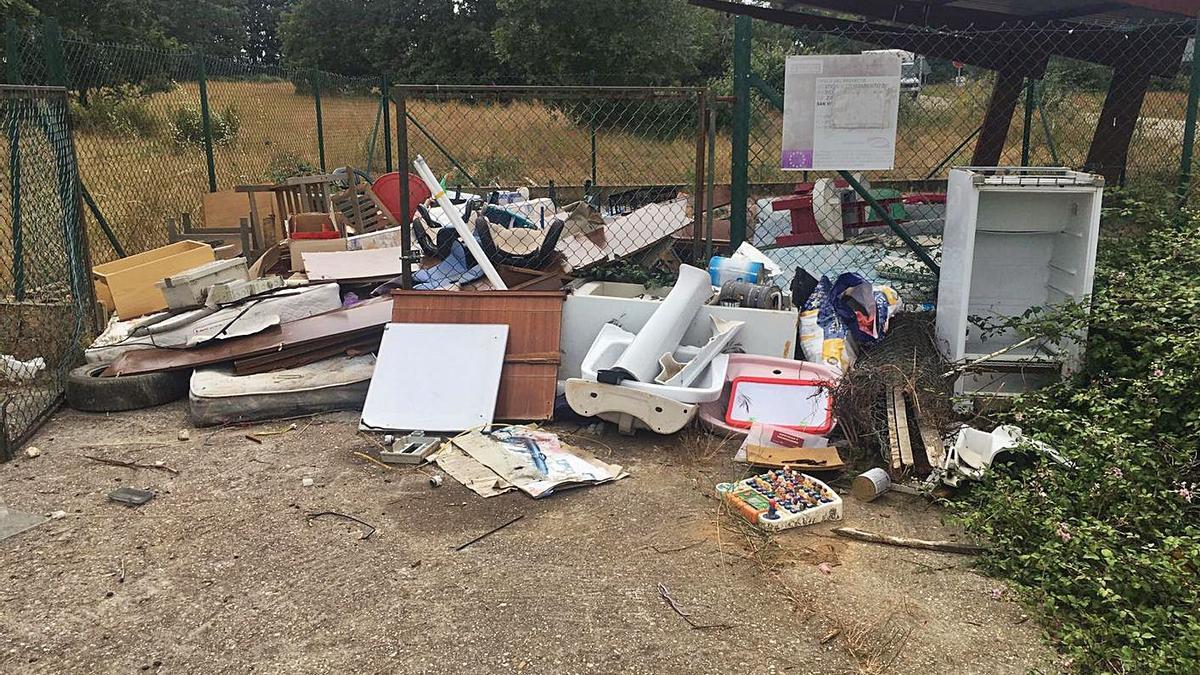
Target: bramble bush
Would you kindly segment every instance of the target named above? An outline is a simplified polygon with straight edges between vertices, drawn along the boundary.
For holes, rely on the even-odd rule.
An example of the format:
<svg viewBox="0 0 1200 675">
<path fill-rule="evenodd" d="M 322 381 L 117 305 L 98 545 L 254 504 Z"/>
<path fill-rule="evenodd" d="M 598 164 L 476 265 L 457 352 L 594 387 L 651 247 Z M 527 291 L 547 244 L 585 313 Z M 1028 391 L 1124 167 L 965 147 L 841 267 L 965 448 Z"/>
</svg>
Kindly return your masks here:
<svg viewBox="0 0 1200 675">
<path fill-rule="evenodd" d="M 993 545 L 981 563 L 987 570 L 1010 579 L 1029 602 L 1041 610 L 1044 623 L 1071 668 L 1081 672 L 1196 672 L 1200 661 L 1200 357 L 1200 212 L 1180 211 L 1130 193 L 1110 192 L 1106 197 L 1105 221 L 1090 316 L 1087 367 L 1076 378 L 1019 398 L 1001 421 L 1020 425 L 1030 437 L 1047 442 L 1076 463 L 1068 470 L 1031 454 L 992 470 L 985 481 L 958 497 L 955 505 L 967 529 Z"/>
</svg>

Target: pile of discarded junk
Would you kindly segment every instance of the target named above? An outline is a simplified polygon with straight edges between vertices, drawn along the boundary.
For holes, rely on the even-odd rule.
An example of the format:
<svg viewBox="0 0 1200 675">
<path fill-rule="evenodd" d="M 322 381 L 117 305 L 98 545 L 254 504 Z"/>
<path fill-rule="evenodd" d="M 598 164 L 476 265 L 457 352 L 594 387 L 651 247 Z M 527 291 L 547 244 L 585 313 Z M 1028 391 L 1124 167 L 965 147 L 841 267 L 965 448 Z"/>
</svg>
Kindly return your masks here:
<svg viewBox="0 0 1200 675">
<path fill-rule="evenodd" d="M 360 429 L 380 434 L 378 461 L 415 465 L 430 462 L 483 497 L 517 488 L 536 498 L 560 488 L 616 480 L 626 474 L 537 425 L 554 420 L 670 435 L 696 424 L 723 438 L 742 439 L 734 460 L 767 471 L 716 487 L 735 511 L 763 527 L 775 529 L 842 517 L 842 499 L 827 481 L 848 469 L 848 443 L 838 435 L 836 390 L 861 352 L 884 340 L 903 302 L 896 292 L 853 273 L 815 277 L 802 270 L 788 271 L 750 244 L 711 258 L 707 270 L 681 263 L 673 251 L 691 242 L 690 198 L 672 193 L 566 203 L 520 190 L 473 194 L 446 188 L 419 156 L 413 174 L 390 173 L 369 182 L 352 169 L 205 195 L 201 226 L 184 216 L 168 223 L 172 244 L 95 267 L 95 294 L 111 318 L 69 380 L 68 404 L 85 411 L 117 411 L 151 406 L 186 397 L 194 424 L 210 426 L 342 410 L 361 411 Z M 957 394 L 1029 387 L 1029 367 L 1058 372 L 1078 365 L 1078 347 L 1049 348 L 1011 334 L 986 338 L 967 324 L 967 316 L 990 311 L 1016 315 L 1028 307 L 1089 294 L 1102 182 L 1070 171 L 952 171 L 936 327 L 948 361 L 972 365 Z M 949 483 L 980 476 L 997 452 L 1023 444 L 1019 429 L 1003 427 L 990 434 L 967 428 L 945 438 L 922 427 L 901 394 L 890 394 L 888 440 L 880 443 L 885 464 L 854 481 L 854 493 L 871 499 L 903 476 L 924 475 Z M 677 279 L 667 286 L 596 279 L 593 271 L 613 261 L 667 266 Z"/>
</svg>

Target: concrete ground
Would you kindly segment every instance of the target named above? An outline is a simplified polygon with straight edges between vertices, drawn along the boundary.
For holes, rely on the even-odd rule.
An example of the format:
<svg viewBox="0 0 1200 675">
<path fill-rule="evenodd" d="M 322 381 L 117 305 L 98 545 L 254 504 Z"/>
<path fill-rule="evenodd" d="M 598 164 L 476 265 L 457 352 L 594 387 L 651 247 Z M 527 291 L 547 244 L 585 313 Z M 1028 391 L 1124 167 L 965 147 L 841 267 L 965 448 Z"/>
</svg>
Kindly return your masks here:
<svg viewBox="0 0 1200 675">
<path fill-rule="evenodd" d="M 1019 673 L 1056 671 L 1058 660 L 1002 584 L 972 571 L 970 557 L 851 542 L 831 535 L 827 523 L 764 537 L 721 510 L 712 486 L 745 473 L 729 460 L 733 449 L 698 431 L 671 437 L 590 436 L 570 426 L 553 427 L 567 440 L 627 468 L 629 479 L 534 500 L 515 492 L 484 501 L 450 479 L 432 489 L 425 474 L 437 469 L 387 470 L 354 454 L 375 448 L 348 413 L 297 420 L 295 429 L 250 441 L 246 433 L 288 429 L 290 422 L 211 430 L 190 429 L 182 403 L 151 410 L 102 416 L 63 410 L 31 441 L 43 454 L 0 465 L 0 499 L 14 510 L 67 515 L 0 543 L 0 566 L 7 578 L 0 590 L 0 672 L 67 673 L 194 672 L 629 673 Z M 846 524 L 873 531 L 929 538 L 957 538 L 939 509 L 922 499 L 892 493 L 865 505 L 846 494 Z M 158 498 L 136 509 L 107 501 L 106 493 L 123 485 L 158 490 Z M 84 458 L 84 454 L 169 467 L 179 473 L 105 465 Z M 352 515 L 376 528 L 364 541 L 362 525 L 336 518 L 305 519 L 320 510 Z M 452 549 L 519 514 L 525 518 L 458 552 Z"/>
</svg>

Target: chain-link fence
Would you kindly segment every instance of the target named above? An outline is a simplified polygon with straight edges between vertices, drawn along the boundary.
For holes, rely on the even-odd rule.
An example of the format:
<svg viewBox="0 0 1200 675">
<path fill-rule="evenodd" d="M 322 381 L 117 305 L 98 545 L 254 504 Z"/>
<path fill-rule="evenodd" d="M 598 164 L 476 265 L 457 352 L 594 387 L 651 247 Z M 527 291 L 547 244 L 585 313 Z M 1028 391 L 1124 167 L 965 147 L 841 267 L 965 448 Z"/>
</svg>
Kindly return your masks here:
<svg viewBox="0 0 1200 675">
<path fill-rule="evenodd" d="M 406 86 L 393 87 L 393 97 L 406 122 L 400 129 L 400 164 L 409 165 L 418 155 L 424 158 L 492 262 L 507 268 L 542 269 L 560 261 L 562 268 L 604 278 L 602 268 L 615 258 L 652 271 L 665 256 L 700 264 L 705 248 L 704 228 L 692 228 L 692 213 L 704 213 L 705 136 L 708 92 L 703 88 L 638 87 Z M 471 283 L 483 275 L 472 254 L 455 238 L 452 219 L 438 207 L 423 208 L 412 230 L 412 259 L 425 258 L 424 268 L 413 275 L 412 286 L 423 290 Z M 670 262 L 659 269 L 668 274 Z"/>
<path fill-rule="evenodd" d="M 836 172 L 781 171 L 783 59 L 786 54 L 856 54 L 870 50 L 891 50 L 903 65 L 894 169 L 860 175 L 871 194 L 935 261 L 939 259 L 947 174 L 953 165 L 1062 166 L 1099 172 L 1112 184 L 1149 185 L 1176 190 L 1184 147 L 1192 53 L 1188 38 L 1196 29 L 1194 22 L 1149 23 L 1127 33 L 1102 25 L 1041 25 L 967 31 L 889 28 L 823 17 L 804 19 L 820 29 L 801 31 L 787 48 L 755 42 L 743 60 L 758 72 L 743 71 L 747 101 L 748 147 L 744 169 L 748 186 L 745 237 L 790 271 L 801 267 L 817 277 L 850 271 L 898 288 L 909 307 L 931 307 L 936 295 L 936 276 L 911 247 Z M 729 179 L 723 168 L 738 165 L 719 156 L 726 145 L 718 141 L 718 181 Z M 929 55 L 961 54 L 961 61 Z M 828 229 L 843 231 L 831 242 Z"/>
<path fill-rule="evenodd" d="M 376 174 L 385 171 L 382 78 L 353 78 L 317 71 L 296 71 L 185 52 L 59 39 L 53 29 L 29 34 L 10 23 L 6 33 L 6 81 L 11 83 L 65 85 L 71 92 L 70 112 L 74 127 L 93 253 L 97 263 L 169 243 L 165 220 L 188 213 L 200 225 L 203 193 L 229 190 L 240 184 L 271 183 L 294 175 L 322 173 L 349 164 Z M 101 218 L 113 233 L 110 238 L 99 225 Z"/>
<path fill-rule="evenodd" d="M 80 218 L 80 198 L 75 154 L 71 138 L 66 90 L 57 88 L 0 86 L 0 115 L 6 136 L 0 161 L 0 384 L 0 460 L 6 460 L 43 417 L 55 408 L 63 393 L 66 376 L 79 359 L 90 330 L 92 298 L 87 247 Z"/>
</svg>

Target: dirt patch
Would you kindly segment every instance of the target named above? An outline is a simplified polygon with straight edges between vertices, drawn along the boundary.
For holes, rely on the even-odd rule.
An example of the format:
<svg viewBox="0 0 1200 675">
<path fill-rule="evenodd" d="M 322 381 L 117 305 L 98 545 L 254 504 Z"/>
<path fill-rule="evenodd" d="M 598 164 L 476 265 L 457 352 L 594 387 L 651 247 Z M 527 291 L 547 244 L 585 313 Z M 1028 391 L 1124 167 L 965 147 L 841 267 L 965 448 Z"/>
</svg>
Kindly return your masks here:
<svg viewBox="0 0 1200 675">
<path fill-rule="evenodd" d="M 451 480 L 434 490 L 422 470 L 385 470 L 353 454 L 373 447 L 348 414 L 295 421 L 298 428 L 252 442 L 244 429 L 190 430 L 189 441 L 176 436 L 188 426 L 183 405 L 109 416 L 62 411 L 33 441 L 44 454 L 0 465 L 0 484 L 7 505 L 32 512 L 66 511 L 69 515 L 0 543 L 0 562 L 8 578 L 0 593 L 0 669 L 9 672 L 481 672 L 937 672 L 1017 673 L 1054 670 L 1054 657 L 1016 604 L 990 595 L 1000 585 L 971 571 L 969 558 L 837 540 L 824 525 L 762 538 L 722 513 L 712 485 L 744 474 L 719 443 L 706 445 L 704 434 L 596 438 L 558 427 L 571 441 L 627 468 L 632 478 L 536 500 L 512 493 L 484 501 Z M 856 526 L 899 534 L 952 537 L 937 509 L 913 498 L 888 495 L 869 506 L 848 501 L 848 518 Z M 134 509 L 108 502 L 107 492 L 122 485 L 155 489 L 159 497 Z M 122 468 L 87 461 L 83 453 L 166 465 L 180 473 Z M 525 518 L 457 553 L 453 548 L 521 513 Z M 336 518 L 305 519 L 317 511 L 338 511 L 377 528 L 368 540 L 362 525 Z M 660 597 L 660 584 L 696 625 L 728 624 L 728 628 L 693 628 Z M 286 430 L 289 423 L 271 423 L 252 430 Z"/>
</svg>

